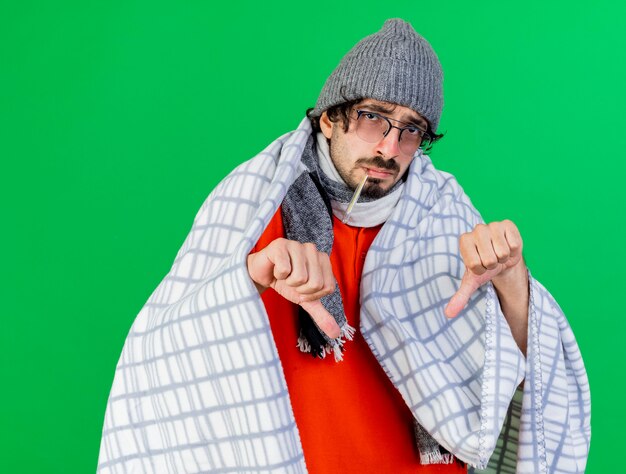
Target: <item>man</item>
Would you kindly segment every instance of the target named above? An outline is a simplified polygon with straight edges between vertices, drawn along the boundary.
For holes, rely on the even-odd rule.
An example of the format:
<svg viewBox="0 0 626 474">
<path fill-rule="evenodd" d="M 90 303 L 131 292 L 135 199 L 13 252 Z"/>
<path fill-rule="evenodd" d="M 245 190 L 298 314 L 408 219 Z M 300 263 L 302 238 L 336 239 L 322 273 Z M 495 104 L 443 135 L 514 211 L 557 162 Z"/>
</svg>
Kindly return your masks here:
<svg viewBox="0 0 626 474">
<path fill-rule="evenodd" d="M 443 103 L 441 66 L 431 46 L 404 21 L 388 20 L 379 32 L 363 39 L 346 55 L 324 85 L 317 102 L 297 130 L 279 138 L 260 154 L 237 168 L 216 187 L 202 207 L 170 271 L 138 315 L 121 354 L 107 409 L 99 462 L 99 472 L 421 472 L 464 472 L 468 465 L 500 472 L 584 472 L 589 444 L 590 399 L 585 370 L 571 330 L 554 299 L 529 273 L 522 257 L 522 238 L 511 220 L 484 224 L 452 175 L 436 170 L 423 152 L 435 138 Z"/>
</svg>

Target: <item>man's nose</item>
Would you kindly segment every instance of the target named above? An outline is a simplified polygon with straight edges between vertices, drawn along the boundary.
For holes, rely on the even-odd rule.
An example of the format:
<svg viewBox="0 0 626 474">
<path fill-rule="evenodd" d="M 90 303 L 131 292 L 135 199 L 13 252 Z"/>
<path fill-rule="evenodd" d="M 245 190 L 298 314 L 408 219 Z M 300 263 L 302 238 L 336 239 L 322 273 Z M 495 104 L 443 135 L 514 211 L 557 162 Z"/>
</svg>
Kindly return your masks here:
<svg viewBox="0 0 626 474">
<path fill-rule="evenodd" d="M 400 154 L 399 145 L 399 136 L 400 130 L 395 128 L 391 128 L 387 134 L 377 143 L 376 149 L 376 153 L 387 159 L 396 157 Z"/>
</svg>

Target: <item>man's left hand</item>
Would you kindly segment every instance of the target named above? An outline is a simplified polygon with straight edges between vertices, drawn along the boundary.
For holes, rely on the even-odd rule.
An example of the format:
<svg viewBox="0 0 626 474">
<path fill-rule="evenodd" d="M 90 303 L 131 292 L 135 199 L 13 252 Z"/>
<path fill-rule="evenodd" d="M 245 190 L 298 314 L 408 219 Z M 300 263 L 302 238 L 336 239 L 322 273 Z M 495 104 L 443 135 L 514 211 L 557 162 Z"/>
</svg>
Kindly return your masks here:
<svg viewBox="0 0 626 474">
<path fill-rule="evenodd" d="M 523 241 L 516 226 L 511 220 L 504 220 L 487 224 L 479 224 L 470 232 L 462 234 L 459 239 L 460 253 L 466 268 L 459 290 L 453 295 L 445 309 L 445 315 L 450 318 L 457 316 L 467 304 L 472 294 L 482 285 L 491 279 L 496 287 L 499 280 L 506 280 L 511 273 L 526 276 L 525 266 L 522 256 Z M 521 270 L 520 266 L 524 267 L 523 272 Z"/>
</svg>

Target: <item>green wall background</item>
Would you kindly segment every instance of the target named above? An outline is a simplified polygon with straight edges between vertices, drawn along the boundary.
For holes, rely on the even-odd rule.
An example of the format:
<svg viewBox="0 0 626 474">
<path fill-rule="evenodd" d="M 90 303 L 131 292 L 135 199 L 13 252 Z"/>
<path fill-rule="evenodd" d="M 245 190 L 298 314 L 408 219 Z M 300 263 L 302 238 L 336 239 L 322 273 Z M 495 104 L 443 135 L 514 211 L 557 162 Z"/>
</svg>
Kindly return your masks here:
<svg viewBox="0 0 626 474">
<path fill-rule="evenodd" d="M 0 12 L 0 186 L 2 213 L 0 448 L 1 473 L 82 473 L 95 471 L 106 400 L 123 342 L 135 315 L 169 268 L 203 199 L 228 171 L 263 148 L 278 135 L 295 128 L 339 59 L 359 38 L 378 30 L 386 17 L 403 17 L 428 39 L 438 53 L 445 72 L 445 107 L 440 129 L 448 133 L 431 154 L 436 165 L 455 174 L 487 221 L 510 218 L 518 224 L 525 242 L 525 256 L 534 275 L 554 293 L 575 330 L 591 382 L 593 405 L 593 438 L 587 473 L 606 473 L 623 464 L 624 334 L 625 198 L 625 92 L 626 6 L 618 1 L 432 2 L 382 1 L 310 2 L 179 2 L 130 0 L 91 2 L 2 1 Z"/>
</svg>

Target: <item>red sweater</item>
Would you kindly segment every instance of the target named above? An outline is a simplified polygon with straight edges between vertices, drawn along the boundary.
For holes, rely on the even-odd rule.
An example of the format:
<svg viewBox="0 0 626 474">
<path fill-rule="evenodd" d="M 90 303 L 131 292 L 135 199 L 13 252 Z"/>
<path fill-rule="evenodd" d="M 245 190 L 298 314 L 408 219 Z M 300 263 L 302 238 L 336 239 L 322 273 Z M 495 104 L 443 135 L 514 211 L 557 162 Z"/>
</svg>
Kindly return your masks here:
<svg viewBox="0 0 626 474">
<path fill-rule="evenodd" d="M 359 285 L 366 254 L 381 226 L 370 228 L 350 227 L 333 217 L 334 243 L 330 257 L 332 268 L 340 290 L 348 323 L 357 330 L 353 341 L 346 341 L 343 361 L 335 362 L 332 353 L 323 360 L 301 352 L 296 346 L 298 335 L 298 307 L 269 288 L 262 296 L 268 313 L 272 331 L 283 368 L 308 470 L 311 474 L 332 473 L 466 473 L 467 469 L 456 463 L 445 465 L 421 465 L 414 438 L 412 413 L 375 358 L 359 331 L 360 314 Z M 280 207 L 252 252 L 259 251 L 277 238 L 285 237 Z"/>
</svg>

